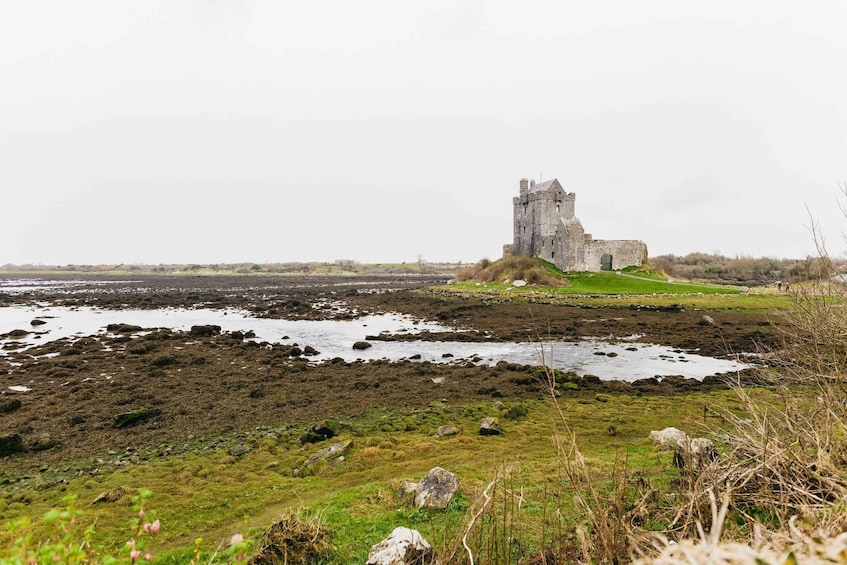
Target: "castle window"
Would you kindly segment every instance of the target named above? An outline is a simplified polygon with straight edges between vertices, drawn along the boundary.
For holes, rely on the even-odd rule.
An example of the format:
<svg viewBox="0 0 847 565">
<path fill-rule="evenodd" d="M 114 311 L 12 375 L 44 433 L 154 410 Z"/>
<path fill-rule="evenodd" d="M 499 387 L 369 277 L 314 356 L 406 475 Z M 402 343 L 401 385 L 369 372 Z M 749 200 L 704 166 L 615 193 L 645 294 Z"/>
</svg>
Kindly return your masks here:
<svg viewBox="0 0 847 565">
<path fill-rule="evenodd" d="M 555 251 L 551 252 L 551 258 L 552 260 L 555 256 Z"/>
<path fill-rule="evenodd" d="M 558 204 L 557 203 L 556 208 L 557 213 L 560 213 L 560 205 Z"/>
</svg>

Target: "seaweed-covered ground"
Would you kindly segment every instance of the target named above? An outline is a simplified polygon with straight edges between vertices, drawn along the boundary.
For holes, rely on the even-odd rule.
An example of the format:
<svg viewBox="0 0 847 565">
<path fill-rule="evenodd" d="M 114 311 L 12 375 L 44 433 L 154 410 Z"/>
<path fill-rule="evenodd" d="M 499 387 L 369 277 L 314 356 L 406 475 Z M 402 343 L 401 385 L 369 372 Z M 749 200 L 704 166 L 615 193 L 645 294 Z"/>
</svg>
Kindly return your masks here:
<svg viewBox="0 0 847 565">
<path fill-rule="evenodd" d="M 446 364 L 406 361 L 345 362 L 339 359 L 316 364 L 292 345 L 257 343 L 238 333 L 153 331 L 117 326 L 104 335 L 67 339 L 20 351 L 9 349 L 0 358 L 0 437 L 18 436 L 25 452 L 10 456 L 18 463 L 33 467 L 157 446 L 164 450 L 183 449 L 229 432 L 284 425 L 304 425 L 329 417 L 350 417 L 381 406 L 422 407 L 442 399 L 455 404 L 499 397 L 539 398 L 544 394 L 533 367 L 504 363 L 491 367 L 466 358 Z M 446 281 L 439 277 L 301 277 L 297 276 L 191 277 L 181 276 L 87 277 L 64 275 L 28 290 L 0 293 L 0 306 L 19 304 L 94 306 L 116 309 L 174 307 L 241 308 L 261 317 L 301 319 L 343 319 L 360 314 L 395 311 L 470 331 L 424 335 L 424 339 L 501 340 L 515 341 L 639 335 L 641 340 L 718 356 L 770 346 L 779 337 L 767 315 L 747 312 L 711 312 L 629 307 L 597 308 L 544 304 L 490 303 L 429 289 Z M 604 382 L 586 377 L 577 381 L 580 388 L 607 392 L 669 394 L 721 385 L 716 378 L 701 382 L 681 378 L 649 379 L 634 383 Z M 139 420 L 125 426 L 119 415 L 134 413 Z M 8 387 L 31 382 L 29 392 L 15 392 Z M 705 313 L 714 318 L 714 325 L 700 324 Z"/>
</svg>

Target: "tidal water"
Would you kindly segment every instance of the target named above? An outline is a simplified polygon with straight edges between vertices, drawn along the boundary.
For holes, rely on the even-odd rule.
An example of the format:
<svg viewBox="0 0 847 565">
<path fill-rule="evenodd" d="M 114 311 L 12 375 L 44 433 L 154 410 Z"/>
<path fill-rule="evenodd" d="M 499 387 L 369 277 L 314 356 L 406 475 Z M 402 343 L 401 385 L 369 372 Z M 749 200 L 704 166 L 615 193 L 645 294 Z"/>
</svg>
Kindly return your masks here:
<svg viewBox="0 0 847 565">
<path fill-rule="evenodd" d="M 452 363 L 478 357 L 480 363 L 495 364 L 500 361 L 534 365 L 546 364 L 555 368 L 596 375 L 604 379 L 632 380 L 660 375 L 679 375 L 701 379 L 705 376 L 739 370 L 750 366 L 737 361 L 707 357 L 659 345 L 636 342 L 631 338 L 614 342 L 590 338 L 579 342 L 552 341 L 541 345 L 534 343 L 500 342 L 385 341 L 373 340 L 371 348 L 361 351 L 351 349 L 353 343 L 384 332 L 413 334 L 424 331 L 455 331 L 435 322 L 418 322 L 398 314 L 367 316 L 354 320 L 283 320 L 255 318 L 244 312 L 231 310 L 191 309 L 111 310 L 88 308 L 42 307 L 0 307 L 0 335 L 20 328 L 32 333 L 21 339 L 0 338 L 0 355 L 6 354 L 2 347 L 12 342 L 23 344 L 27 348 L 59 339 L 106 334 L 106 325 L 118 323 L 132 324 L 147 328 L 165 328 L 187 331 L 192 325 L 217 324 L 225 331 L 252 330 L 256 335 L 256 340 L 271 343 L 309 345 L 321 352 L 311 361 L 320 361 L 339 357 L 349 361 L 385 359 L 395 361 L 419 355 L 422 361 Z M 44 320 L 45 325 L 31 326 L 33 319 Z"/>
</svg>

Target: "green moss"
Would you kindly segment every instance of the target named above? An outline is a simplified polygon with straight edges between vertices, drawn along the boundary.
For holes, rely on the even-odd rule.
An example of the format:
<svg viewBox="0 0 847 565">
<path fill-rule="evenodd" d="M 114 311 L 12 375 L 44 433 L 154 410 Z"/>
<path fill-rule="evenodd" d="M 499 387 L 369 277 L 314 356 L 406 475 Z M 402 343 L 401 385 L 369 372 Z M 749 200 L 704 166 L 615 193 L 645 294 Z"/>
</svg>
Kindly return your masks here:
<svg viewBox="0 0 847 565">
<path fill-rule="evenodd" d="M 35 521 L 70 492 L 78 494 L 84 513 L 82 525 L 97 523 L 93 543 L 116 553 L 131 534 L 129 508 L 119 503 L 88 505 L 99 493 L 121 486 L 150 489 L 154 494 L 150 504 L 157 511 L 163 527 L 150 546 L 159 563 L 183 563 L 193 555 L 192 540 L 201 537 L 200 554 L 210 556 L 235 533 L 251 534 L 255 542 L 280 513 L 291 508 L 320 518 L 333 533 L 339 553 L 330 563 L 364 562 L 368 549 L 400 525 L 414 526 L 437 548 L 451 547 L 460 538 L 471 507 L 489 482 L 498 474 L 496 508 L 513 508 L 512 493 L 521 493 L 521 508 L 515 502 L 512 536 L 528 547 L 538 546 L 543 522 L 549 535 L 558 527 L 571 528 L 581 519 L 557 461 L 552 439 L 562 428 L 551 401 L 506 398 L 504 404 L 527 409 L 523 416 L 509 423 L 509 434 L 491 439 L 467 432 L 441 442 L 430 437 L 437 424 L 448 423 L 464 430 L 476 430 L 480 416 L 490 415 L 491 401 L 446 408 L 436 403 L 432 417 L 406 431 L 380 431 L 387 422 L 418 423 L 419 409 L 377 409 L 352 419 L 348 425 L 357 432 L 357 440 L 343 463 L 325 466 L 317 474 L 296 478 L 292 473 L 317 447 L 303 447 L 283 435 L 254 441 L 255 449 L 235 459 L 223 449 L 191 449 L 177 456 L 151 457 L 147 463 L 116 468 L 103 465 L 99 475 L 67 473 L 69 484 L 56 482 L 33 488 L 10 484 L 21 497 L 7 496 L 0 508 L 0 522 L 27 515 Z M 595 401 L 595 394 L 576 390 L 559 400 L 598 486 L 611 489 L 613 471 L 622 456 L 633 478 L 637 474 L 663 493 L 672 492 L 671 481 L 679 475 L 672 468 L 669 454 L 657 451 L 648 440 L 649 431 L 673 425 L 694 434 L 703 426 L 702 404 L 742 412 L 733 393 L 724 391 L 669 397 L 606 395 L 603 402 Z M 446 511 L 420 512 L 398 499 L 397 488 L 402 480 L 419 480 L 436 465 L 458 475 L 461 490 Z M 227 444 L 251 430 L 241 430 L 220 438 L 206 438 L 205 445 Z M 31 470 L 9 467 L 17 462 L 11 458 L 3 471 L 9 476 L 38 476 Z M 568 523 L 549 527 L 556 508 Z M 89 464 L 67 462 L 61 467 L 91 469 Z M 307 423 L 287 422 L 296 439 L 295 425 L 302 431 Z M 711 428 L 729 424 L 724 421 L 708 421 Z M 608 434 L 610 424 L 619 431 L 615 436 Z"/>
</svg>

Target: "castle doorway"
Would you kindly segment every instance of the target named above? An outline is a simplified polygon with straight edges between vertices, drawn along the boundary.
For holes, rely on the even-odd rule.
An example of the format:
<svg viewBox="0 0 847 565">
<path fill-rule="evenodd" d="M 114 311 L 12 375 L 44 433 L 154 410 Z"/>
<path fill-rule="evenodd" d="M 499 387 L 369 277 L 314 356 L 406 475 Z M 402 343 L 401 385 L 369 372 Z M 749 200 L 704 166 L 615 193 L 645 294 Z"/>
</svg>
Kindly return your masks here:
<svg viewBox="0 0 847 565">
<path fill-rule="evenodd" d="M 601 270 L 606 271 L 612 271 L 612 264 L 613 258 L 611 254 L 604 254 L 601 258 Z"/>
</svg>

